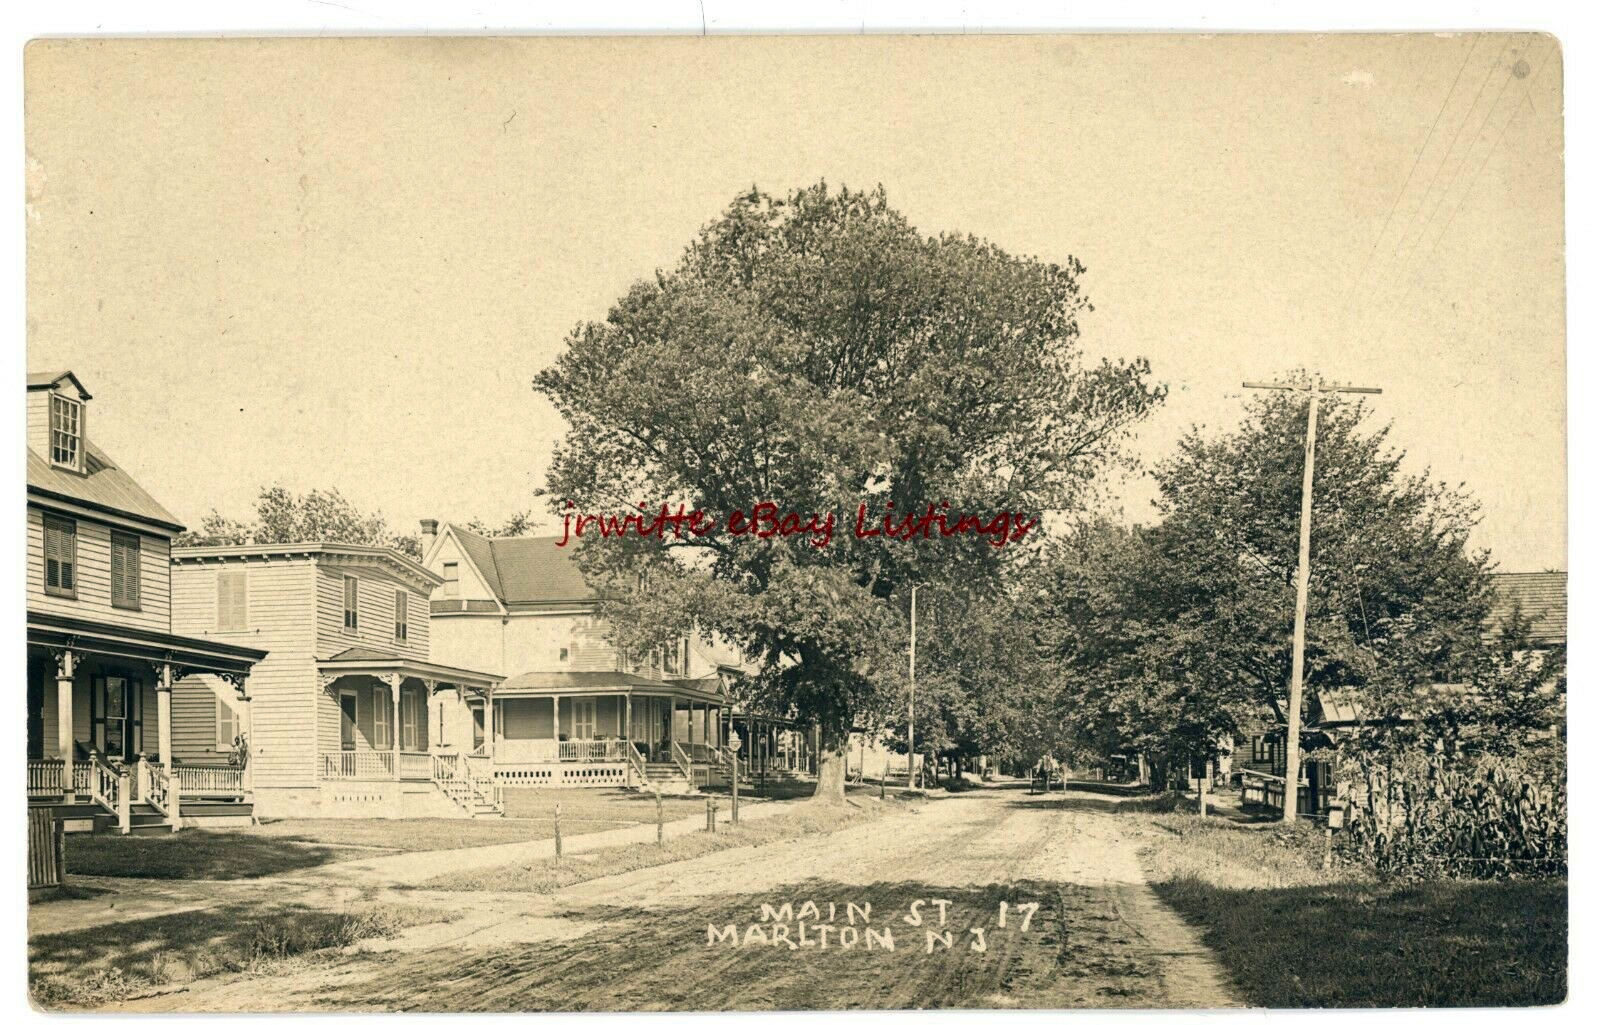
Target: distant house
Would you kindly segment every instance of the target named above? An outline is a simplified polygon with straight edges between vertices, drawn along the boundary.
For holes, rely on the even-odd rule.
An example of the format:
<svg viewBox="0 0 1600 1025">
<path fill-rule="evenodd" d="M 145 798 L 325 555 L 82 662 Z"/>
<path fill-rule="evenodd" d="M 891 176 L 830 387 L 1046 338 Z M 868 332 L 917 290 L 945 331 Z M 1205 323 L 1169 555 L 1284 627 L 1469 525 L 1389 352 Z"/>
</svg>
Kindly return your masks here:
<svg viewBox="0 0 1600 1025">
<path fill-rule="evenodd" d="M 27 376 L 27 724 L 29 802 L 54 806 L 69 829 L 169 829 L 203 818 L 212 824 L 251 821 L 251 769 L 236 742 L 251 731 L 252 673 L 266 654 L 250 637 L 217 638 L 174 631 L 169 549 L 182 525 L 91 439 L 88 413 L 91 396 L 76 375 L 69 371 Z"/>
<path fill-rule="evenodd" d="M 486 537 L 459 525 L 423 520 L 426 567 L 440 579 L 432 591 L 431 612 L 435 649 L 443 660 L 505 677 L 487 706 L 466 710 L 471 724 L 455 725 L 461 711 L 449 710 L 445 729 L 484 734 L 494 754 L 495 781 L 501 786 L 612 786 L 648 784 L 686 790 L 696 782 L 719 777 L 729 758 L 727 743 L 734 733 L 741 737 L 740 758 L 763 768 L 796 769 L 811 757 L 804 736 L 785 720 L 734 714 L 729 686 L 745 668 L 739 653 L 709 637 L 681 637 L 639 659 L 629 659 L 611 644 L 597 612 L 600 599 L 556 537 Z"/>
<path fill-rule="evenodd" d="M 253 673 L 254 727 L 250 741 L 256 808 L 263 815 L 291 817 L 415 817 L 496 815 L 486 751 L 440 731 L 441 709 L 481 704 L 501 678 L 498 674 L 433 661 L 427 598 L 440 579 L 406 556 L 389 548 L 313 542 L 180 548 L 173 551 L 173 621 L 188 633 L 226 643 L 247 643 L 270 651 Z"/>
<path fill-rule="evenodd" d="M 1550 572 L 1494 574 L 1495 597 L 1489 618 L 1489 638 L 1495 638 L 1518 607 L 1530 626 L 1530 652 L 1544 652 L 1567 644 L 1567 573 Z M 1348 688 L 1337 688 L 1316 693 L 1312 707 L 1314 718 L 1304 735 L 1306 747 L 1328 746 L 1337 732 L 1371 724 L 1358 695 Z M 1285 731 L 1281 723 L 1243 732 L 1236 738 L 1234 770 L 1244 770 L 1245 776 L 1264 775 L 1278 776 L 1277 800 L 1281 806 L 1281 779 L 1286 770 Z M 1335 790 L 1329 763 L 1302 759 L 1300 796 L 1302 813 L 1324 812 Z"/>
</svg>

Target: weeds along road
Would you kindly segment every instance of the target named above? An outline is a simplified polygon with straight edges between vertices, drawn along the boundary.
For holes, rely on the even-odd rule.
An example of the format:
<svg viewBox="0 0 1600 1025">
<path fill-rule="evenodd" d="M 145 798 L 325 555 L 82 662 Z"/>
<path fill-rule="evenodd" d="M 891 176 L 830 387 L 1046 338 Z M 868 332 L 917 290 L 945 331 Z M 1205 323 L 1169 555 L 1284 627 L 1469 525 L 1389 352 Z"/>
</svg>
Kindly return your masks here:
<svg viewBox="0 0 1600 1025">
<path fill-rule="evenodd" d="M 388 897 L 465 906 L 469 913 L 457 923 L 423 927 L 362 952 L 315 962 L 301 970 L 201 981 L 190 990 L 125 1004 L 127 1010 L 348 1011 L 720 1010 L 969 1007 L 1208 1007 L 1237 1005 L 1209 952 L 1143 882 L 1127 821 L 1074 794 L 1070 810 L 1060 796 L 990 789 L 928 802 L 924 807 L 816 838 L 735 850 L 572 886 L 554 895 L 393 892 Z"/>
</svg>

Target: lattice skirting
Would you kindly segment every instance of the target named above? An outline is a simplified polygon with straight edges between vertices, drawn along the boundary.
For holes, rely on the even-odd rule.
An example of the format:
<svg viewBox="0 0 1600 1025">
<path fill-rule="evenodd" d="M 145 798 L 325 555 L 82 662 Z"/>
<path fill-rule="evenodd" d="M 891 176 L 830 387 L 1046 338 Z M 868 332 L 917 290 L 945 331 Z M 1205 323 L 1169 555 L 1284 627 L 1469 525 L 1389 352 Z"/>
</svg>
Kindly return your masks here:
<svg viewBox="0 0 1600 1025">
<path fill-rule="evenodd" d="M 496 785 L 507 787 L 545 787 L 564 788 L 585 787 L 612 788 L 625 786 L 628 782 L 628 769 L 626 763 L 555 763 L 519 766 L 497 766 L 494 773 Z"/>
</svg>

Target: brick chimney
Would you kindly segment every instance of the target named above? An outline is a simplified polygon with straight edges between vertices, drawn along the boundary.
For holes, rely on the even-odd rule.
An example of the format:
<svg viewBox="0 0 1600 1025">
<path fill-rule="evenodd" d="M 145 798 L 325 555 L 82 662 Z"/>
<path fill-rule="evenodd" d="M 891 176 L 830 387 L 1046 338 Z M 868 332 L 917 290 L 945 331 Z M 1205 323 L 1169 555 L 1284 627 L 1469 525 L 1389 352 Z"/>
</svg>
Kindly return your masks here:
<svg viewBox="0 0 1600 1025">
<path fill-rule="evenodd" d="M 439 522 L 437 519 L 425 518 L 420 520 L 420 525 L 422 534 L 427 537 L 434 537 L 437 533 Z"/>
</svg>

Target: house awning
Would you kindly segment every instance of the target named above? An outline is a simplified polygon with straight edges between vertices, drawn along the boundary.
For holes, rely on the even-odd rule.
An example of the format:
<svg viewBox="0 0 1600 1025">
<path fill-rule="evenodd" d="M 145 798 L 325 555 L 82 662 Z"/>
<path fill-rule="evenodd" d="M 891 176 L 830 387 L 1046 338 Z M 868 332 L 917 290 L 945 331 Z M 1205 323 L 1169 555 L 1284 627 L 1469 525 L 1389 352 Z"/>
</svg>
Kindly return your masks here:
<svg viewBox="0 0 1600 1025">
<path fill-rule="evenodd" d="M 166 663 L 183 672 L 208 673 L 237 679 L 248 675 L 252 668 L 268 655 L 266 651 L 237 645 L 48 613 L 29 611 L 27 619 L 27 644 L 50 649 L 68 650 L 81 655 L 95 655 L 142 660 L 154 663 Z"/>
<path fill-rule="evenodd" d="M 392 674 L 460 687 L 487 691 L 503 681 L 502 676 L 473 670 L 436 664 L 370 648 L 352 647 L 317 663 L 319 673 L 325 677 L 354 676 L 377 676 Z"/>
<path fill-rule="evenodd" d="M 576 694 L 617 694 L 674 697 L 720 705 L 728 703 L 726 691 L 720 680 L 715 678 L 672 680 L 662 680 L 616 671 L 595 672 L 527 672 L 507 678 L 504 683 L 496 688 L 496 696 L 504 698 L 531 697 Z"/>
</svg>

